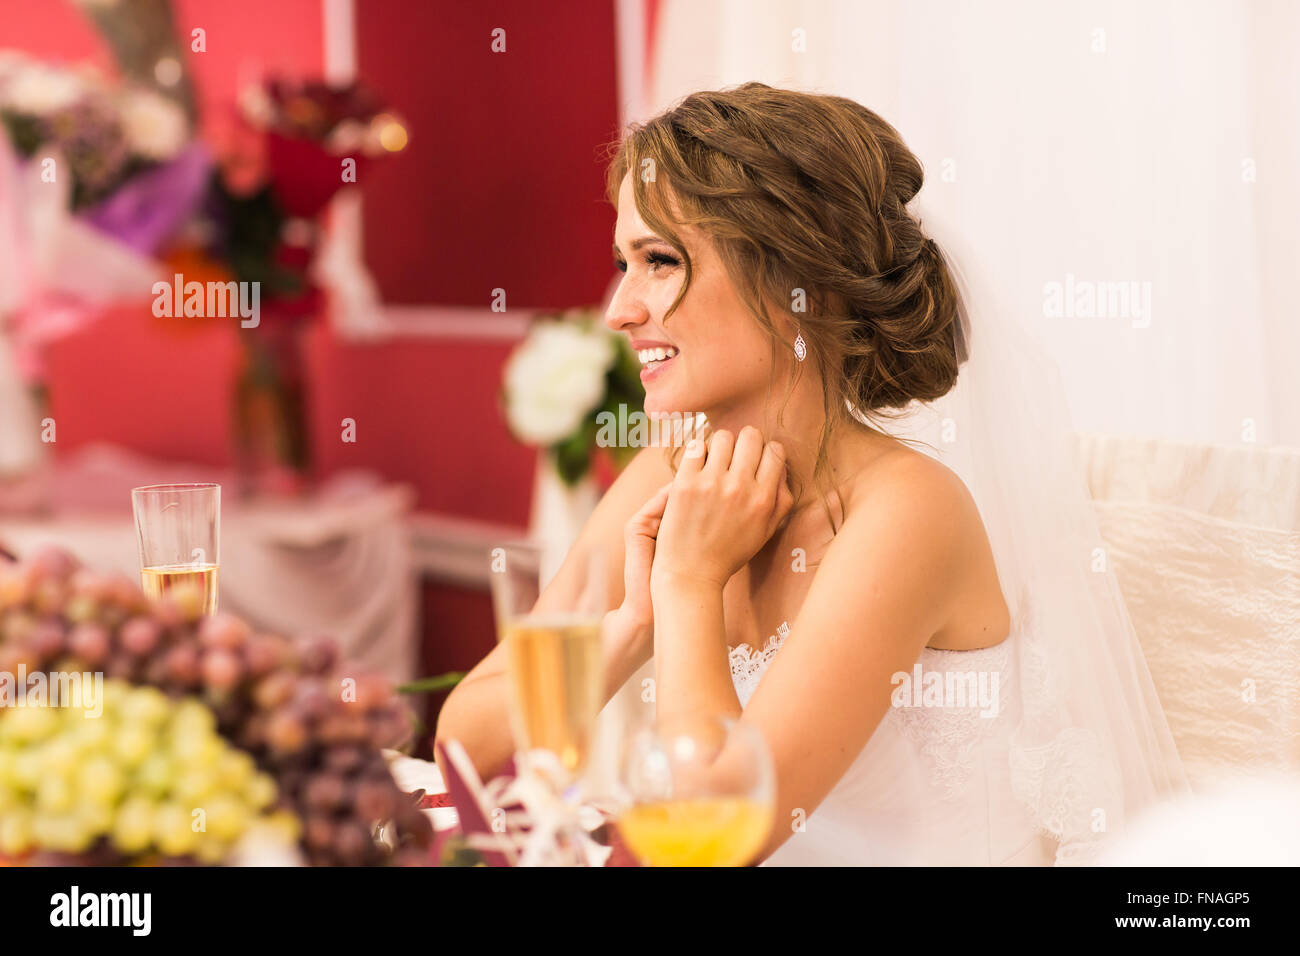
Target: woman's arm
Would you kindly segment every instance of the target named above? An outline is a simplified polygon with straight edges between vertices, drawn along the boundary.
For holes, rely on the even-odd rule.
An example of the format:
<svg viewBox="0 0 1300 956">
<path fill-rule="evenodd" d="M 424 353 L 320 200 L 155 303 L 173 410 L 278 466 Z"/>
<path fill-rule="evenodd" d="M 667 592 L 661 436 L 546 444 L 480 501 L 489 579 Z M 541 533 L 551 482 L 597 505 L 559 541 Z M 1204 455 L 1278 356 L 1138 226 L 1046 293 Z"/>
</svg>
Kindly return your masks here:
<svg viewBox="0 0 1300 956">
<path fill-rule="evenodd" d="M 722 587 L 738 561 L 747 561 L 756 550 L 754 529 L 764 530 L 763 508 L 780 510 L 779 500 L 754 464 L 762 440 L 745 430 L 736 439 L 734 461 L 726 438 L 708 447 L 709 463 L 675 479 L 657 546 L 652 585 L 655 622 L 656 696 L 660 714 L 699 712 L 738 718 L 760 730 L 774 757 L 777 783 L 776 823 L 760 858 L 765 858 L 791 836 L 790 819 L 797 809 L 810 816 L 863 748 L 889 707 L 894 673 L 909 671 L 925 645 L 949 620 L 961 570 L 961 544 L 979 514 L 960 480 L 943 466 L 924 458 L 910 459 L 878 477 L 855 506 L 829 548 L 785 640 L 748 705 L 742 711 L 731 679 L 722 614 Z M 719 772 L 729 762 L 718 757 Z"/>
<path fill-rule="evenodd" d="M 602 498 L 557 574 L 538 599 L 537 610 L 564 609 L 565 595 L 576 592 L 587 555 L 598 548 L 606 564 L 608 605 L 614 609 L 605 615 L 602 630 L 606 702 L 650 656 L 650 622 L 625 601 L 625 541 L 630 520 L 673 475 L 662 448 L 642 449 Z M 484 780 L 498 773 L 514 751 L 509 720 L 509 687 L 507 679 L 505 647 L 498 645 L 470 671 L 444 702 L 436 725 L 435 742 L 458 739 Z M 648 562 L 643 573 L 648 581 Z"/>
<path fill-rule="evenodd" d="M 788 513 L 793 501 L 787 484 L 784 451 L 778 443 L 766 443 L 757 429 L 747 426 L 734 437 L 727 430 L 714 431 L 707 444 L 699 440 L 688 445 L 671 485 L 658 537 L 650 583 L 656 631 L 654 648 L 657 714 L 662 720 L 692 713 L 737 717 L 742 712 L 730 675 L 723 609 L 723 589 L 732 576 L 759 551 Z"/>
<path fill-rule="evenodd" d="M 757 728 L 768 742 L 776 766 L 777 792 L 775 824 L 760 859 L 766 858 L 792 836 L 794 813 L 806 820 L 846 772 L 889 710 L 895 673 L 908 673 L 932 636 L 947 624 L 954 610 L 953 596 L 962 573 L 961 544 L 978 512 L 960 480 L 941 466 L 912 462 L 896 471 L 850 514 L 828 550 L 786 638 L 744 711 L 741 720 Z"/>
</svg>

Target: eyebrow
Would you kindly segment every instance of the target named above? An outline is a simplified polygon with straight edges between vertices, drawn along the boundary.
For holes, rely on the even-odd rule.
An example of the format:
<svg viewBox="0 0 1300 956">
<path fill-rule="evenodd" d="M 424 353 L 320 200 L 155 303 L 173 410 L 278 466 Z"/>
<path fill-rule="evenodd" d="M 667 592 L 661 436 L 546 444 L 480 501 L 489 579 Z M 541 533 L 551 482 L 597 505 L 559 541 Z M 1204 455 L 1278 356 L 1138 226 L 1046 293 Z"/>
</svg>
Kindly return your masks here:
<svg viewBox="0 0 1300 956">
<path fill-rule="evenodd" d="M 644 246 L 652 243 L 659 242 L 667 244 L 665 240 L 657 236 L 651 235 L 647 235 L 632 241 L 630 245 L 630 250 L 634 252 L 638 250 Z M 612 249 L 615 256 L 619 256 L 621 254 L 617 243 L 614 243 Z"/>
</svg>

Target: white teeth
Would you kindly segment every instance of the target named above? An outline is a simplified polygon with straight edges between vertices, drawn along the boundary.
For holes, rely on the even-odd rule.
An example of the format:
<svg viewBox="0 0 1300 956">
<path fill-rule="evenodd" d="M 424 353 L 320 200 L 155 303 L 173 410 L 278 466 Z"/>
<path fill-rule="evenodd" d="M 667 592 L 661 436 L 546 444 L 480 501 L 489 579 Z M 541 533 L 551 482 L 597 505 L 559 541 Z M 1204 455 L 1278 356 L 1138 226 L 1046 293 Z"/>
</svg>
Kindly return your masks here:
<svg viewBox="0 0 1300 956">
<path fill-rule="evenodd" d="M 643 365 L 652 365 L 672 358 L 678 354 L 678 350 L 674 347 L 657 347 L 638 350 L 637 354 L 640 361 Z"/>
</svg>

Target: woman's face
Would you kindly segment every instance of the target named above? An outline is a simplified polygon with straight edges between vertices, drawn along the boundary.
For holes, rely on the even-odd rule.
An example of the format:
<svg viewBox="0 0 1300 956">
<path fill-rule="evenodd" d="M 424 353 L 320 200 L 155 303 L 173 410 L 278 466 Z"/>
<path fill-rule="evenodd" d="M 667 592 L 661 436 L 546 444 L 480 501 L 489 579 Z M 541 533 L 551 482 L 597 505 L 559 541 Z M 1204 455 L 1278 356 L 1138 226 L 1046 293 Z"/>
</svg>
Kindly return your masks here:
<svg viewBox="0 0 1300 956">
<path fill-rule="evenodd" d="M 614 255 L 624 273 L 604 317 L 609 328 L 626 334 L 642 362 L 641 378 L 646 390 L 646 413 L 704 413 L 714 421 L 723 420 L 731 410 L 748 409 L 764 400 L 771 382 L 772 350 L 768 335 L 741 302 L 711 242 L 696 230 L 681 230 L 694 267 L 690 290 L 668 321 L 664 316 L 684 282 L 685 268 L 678 253 L 667 242 L 653 234 L 636 211 L 630 174 L 620 186 Z"/>
</svg>

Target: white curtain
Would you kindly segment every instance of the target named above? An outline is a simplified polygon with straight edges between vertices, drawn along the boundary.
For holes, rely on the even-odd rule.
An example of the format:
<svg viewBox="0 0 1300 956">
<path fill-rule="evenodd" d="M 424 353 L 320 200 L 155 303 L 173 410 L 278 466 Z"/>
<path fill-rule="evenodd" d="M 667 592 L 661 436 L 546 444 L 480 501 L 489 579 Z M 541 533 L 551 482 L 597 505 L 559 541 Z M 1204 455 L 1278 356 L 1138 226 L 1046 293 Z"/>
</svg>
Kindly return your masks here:
<svg viewBox="0 0 1300 956">
<path fill-rule="evenodd" d="M 692 91 L 752 81 L 853 97 L 894 125 L 926 167 L 927 181 L 914 209 L 961 229 L 1003 282 L 1007 301 L 1060 364 L 1079 430 L 1219 443 L 1300 446 L 1300 323 L 1290 286 L 1300 261 L 1300 4 L 1283 0 L 1097 0 L 1043 3 L 1038 0 L 660 0 L 646 83 L 637 89 L 639 69 L 625 70 L 620 91 L 626 118 L 645 119 Z M 637 0 L 619 2 L 621 57 L 633 63 L 646 8 Z"/>
</svg>

